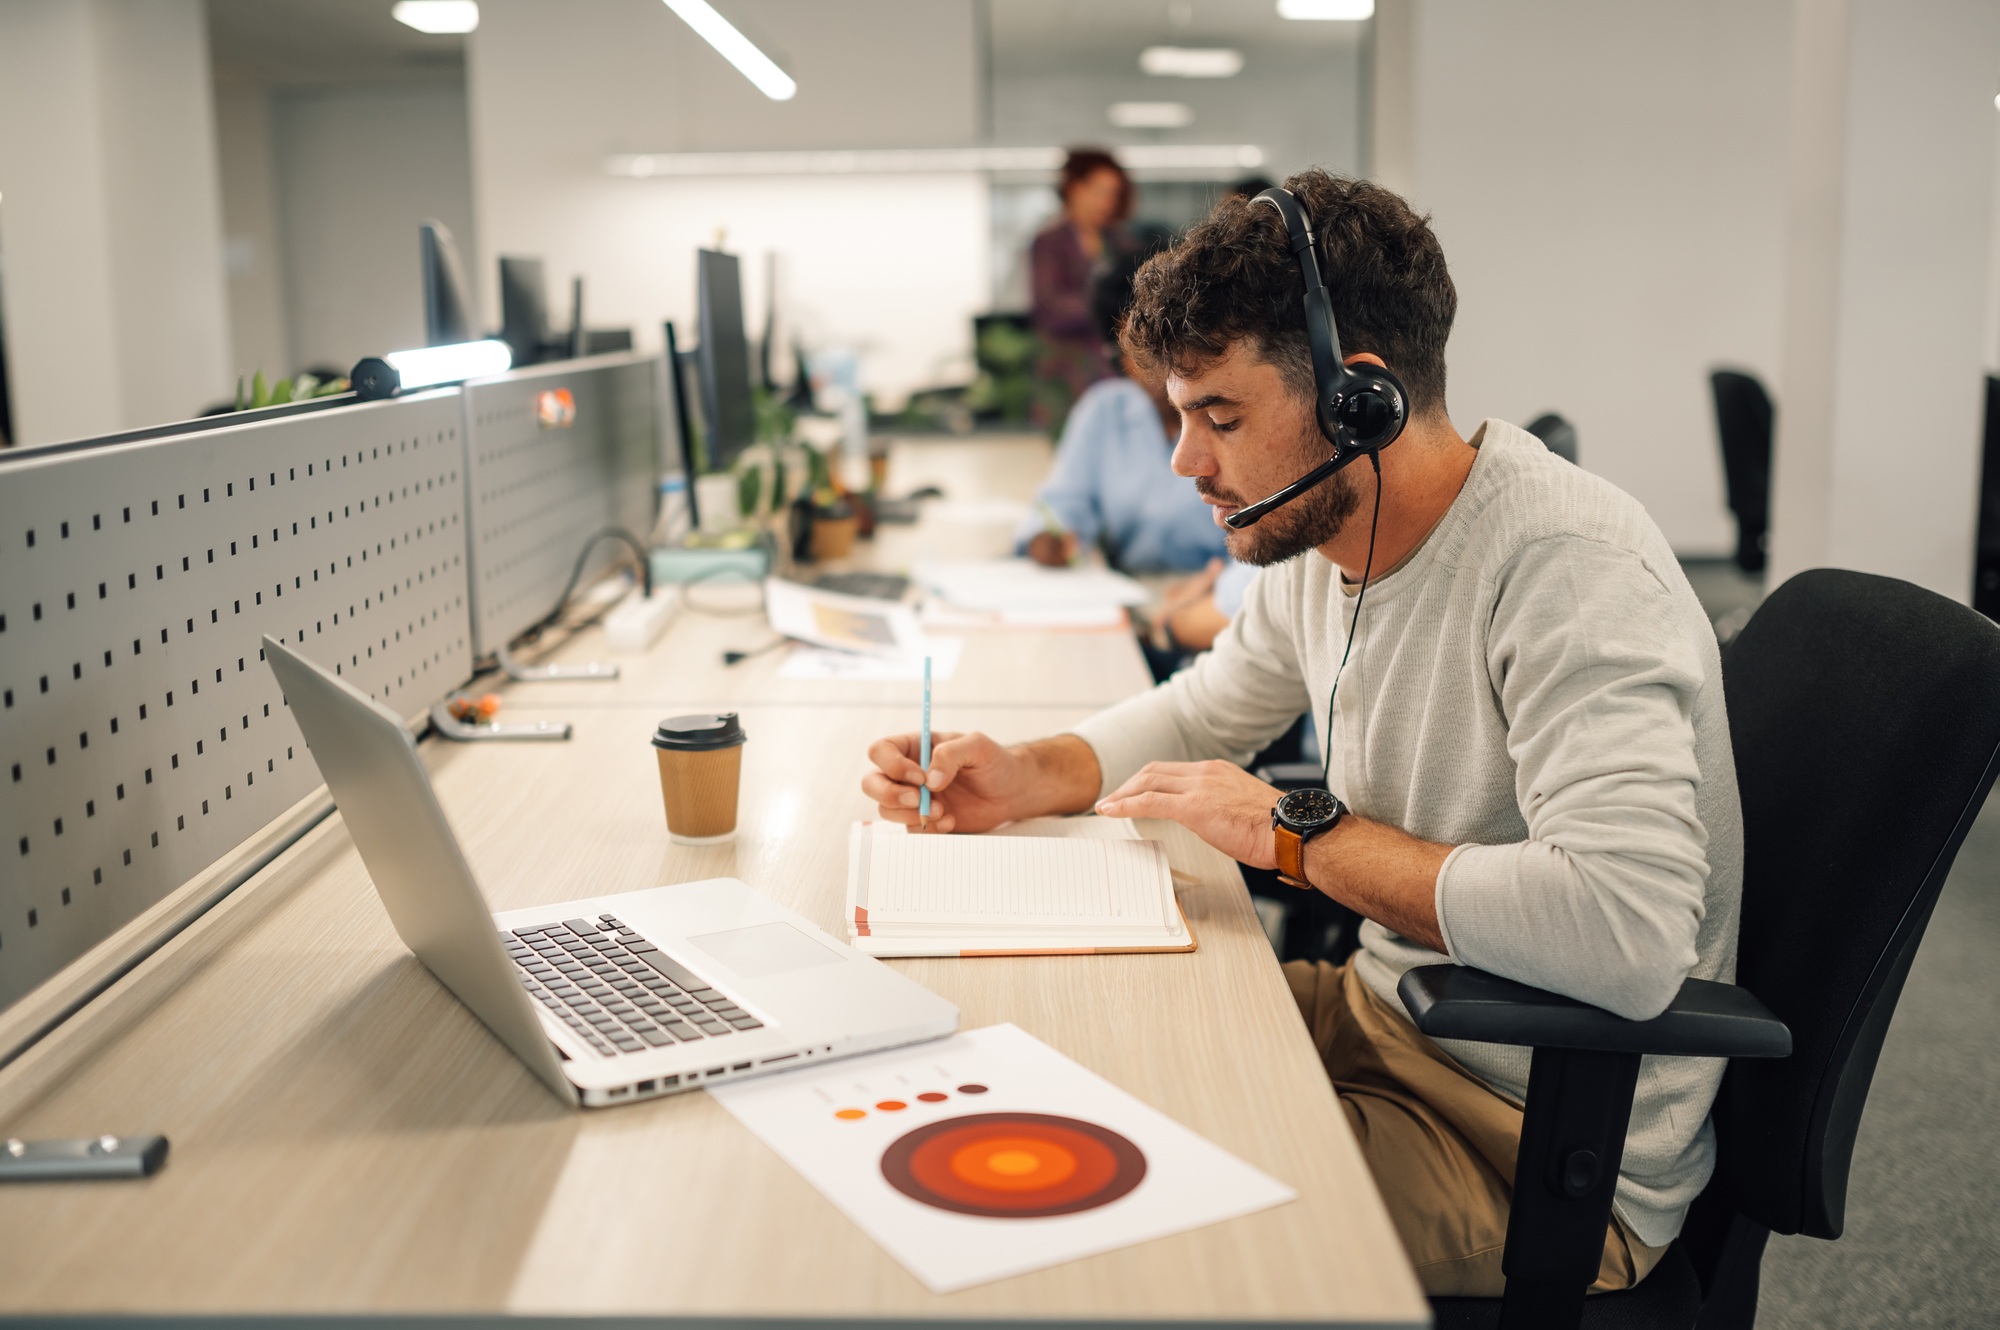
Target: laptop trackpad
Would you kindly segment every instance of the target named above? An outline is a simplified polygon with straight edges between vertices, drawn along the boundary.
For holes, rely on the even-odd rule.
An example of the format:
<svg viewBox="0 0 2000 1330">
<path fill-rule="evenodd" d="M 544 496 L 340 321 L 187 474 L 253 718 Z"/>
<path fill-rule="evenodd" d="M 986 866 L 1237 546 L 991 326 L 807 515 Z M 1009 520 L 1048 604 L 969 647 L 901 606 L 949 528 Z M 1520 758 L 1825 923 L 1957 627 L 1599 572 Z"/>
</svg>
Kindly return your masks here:
<svg viewBox="0 0 2000 1330">
<path fill-rule="evenodd" d="M 783 921 L 688 937 L 686 940 L 745 978 L 760 978 L 821 965 L 841 963 L 848 959 Z"/>
</svg>

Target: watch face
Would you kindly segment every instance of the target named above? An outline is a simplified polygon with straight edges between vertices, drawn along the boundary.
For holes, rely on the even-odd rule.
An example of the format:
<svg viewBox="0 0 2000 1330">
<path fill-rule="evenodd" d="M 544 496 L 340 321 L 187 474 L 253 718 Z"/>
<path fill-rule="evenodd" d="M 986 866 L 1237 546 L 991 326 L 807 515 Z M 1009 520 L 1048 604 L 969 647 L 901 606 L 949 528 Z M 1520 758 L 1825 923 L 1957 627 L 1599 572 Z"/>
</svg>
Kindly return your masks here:
<svg viewBox="0 0 2000 1330">
<path fill-rule="evenodd" d="M 1341 806 L 1334 795 L 1325 789 L 1310 788 L 1291 791 L 1282 797 L 1275 808 L 1282 823 L 1295 830 L 1304 831 L 1322 826 L 1336 819 Z"/>
</svg>

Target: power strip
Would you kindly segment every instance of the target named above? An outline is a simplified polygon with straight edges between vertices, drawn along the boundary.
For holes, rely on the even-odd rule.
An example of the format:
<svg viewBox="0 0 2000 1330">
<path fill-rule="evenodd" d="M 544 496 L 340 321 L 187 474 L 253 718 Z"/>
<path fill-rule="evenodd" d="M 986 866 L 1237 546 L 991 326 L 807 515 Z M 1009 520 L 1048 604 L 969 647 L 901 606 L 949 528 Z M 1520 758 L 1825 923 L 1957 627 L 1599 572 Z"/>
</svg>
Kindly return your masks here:
<svg viewBox="0 0 2000 1330">
<path fill-rule="evenodd" d="M 649 649 L 679 613 L 681 599 L 680 589 L 670 586 L 656 586 L 650 598 L 635 589 L 603 620 L 608 645 L 615 651 L 627 653 L 642 653 Z"/>
</svg>

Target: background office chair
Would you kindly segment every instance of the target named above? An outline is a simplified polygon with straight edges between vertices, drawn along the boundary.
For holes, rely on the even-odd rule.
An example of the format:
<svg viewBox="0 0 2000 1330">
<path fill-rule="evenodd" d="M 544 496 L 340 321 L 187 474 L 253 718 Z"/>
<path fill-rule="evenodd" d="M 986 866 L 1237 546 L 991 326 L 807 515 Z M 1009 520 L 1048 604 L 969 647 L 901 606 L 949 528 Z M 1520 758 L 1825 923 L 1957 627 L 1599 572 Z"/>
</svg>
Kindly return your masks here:
<svg viewBox="0 0 2000 1330">
<path fill-rule="evenodd" d="M 1774 407 L 1760 380 L 1742 371 L 1717 370 L 1710 375 L 1725 473 L 1727 501 L 1738 522 L 1738 539 L 1735 562 L 1745 573 L 1760 573 L 1766 562 L 1764 540 L 1768 525 Z"/>
<path fill-rule="evenodd" d="M 1538 438 L 1550 452 L 1574 465 L 1578 464 L 1578 442 L 1576 427 L 1559 413 L 1549 412 L 1538 417 L 1526 426 L 1526 431 Z"/>
<path fill-rule="evenodd" d="M 1727 651 L 1723 674 L 1745 822 L 1746 856 L 1737 986 L 1690 980 L 1665 1015 L 1640 1023 L 1468 968 L 1444 965 L 1409 971 L 1398 990 L 1418 1027 L 1429 1035 L 1535 1047 L 1506 1249 L 1506 1299 L 1436 1299 L 1437 1326 L 1749 1327 L 1755 1320 L 1760 1259 L 1769 1232 L 1840 1236 L 1853 1146 L 1876 1060 L 1916 950 L 1954 856 L 2000 770 L 2000 628 L 1965 607 L 1904 582 L 1850 572 L 1817 569 L 1789 580 L 1767 600 Z M 1719 1148 L 1717 1171 L 1661 1265 L 1633 1291 L 1583 1297 L 1596 1273 L 1641 1054 L 1731 1057 L 1714 1111 Z"/>
</svg>

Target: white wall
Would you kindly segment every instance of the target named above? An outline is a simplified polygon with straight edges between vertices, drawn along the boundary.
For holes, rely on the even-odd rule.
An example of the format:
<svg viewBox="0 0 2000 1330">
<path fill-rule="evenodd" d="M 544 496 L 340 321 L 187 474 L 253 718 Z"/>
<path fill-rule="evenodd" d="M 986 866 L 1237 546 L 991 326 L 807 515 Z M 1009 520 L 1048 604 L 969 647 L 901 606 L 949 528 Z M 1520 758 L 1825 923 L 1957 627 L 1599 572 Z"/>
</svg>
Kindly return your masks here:
<svg viewBox="0 0 2000 1330">
<path fill-rule="evenodd" d="M 185 418 L 229 392 L 229 340 L 206 38 L 200 0 L 12 0 L 0 10 L 0 223 L 6 227 L 4 290 L 10 381 L 19 443 L 33 444 Z"/>
<path fill-rule="evenodd" d="M 2000 80 L 2000 9 L 1989 0 L 1927 0 L 1918 23 L 1903 0 L 1799 0 L 1796 42 L 1791 233 L 1794 253 L 1786 288 L 1788 346 L 1774 472 L 1771 578 L 1774 582 L 1805 568 L 1829 564 L 1900 577 L 1963 600 L 1969 598 L 1995 258 L 1996 80 Z"/>
<path fill-rule="evenodd" d="M 887 404 L 935 378 L 939 365 L 969 350 L 971 317 L 988 299 L 985 182 L 976 175 L 643 181 L 605 177 L 601 159 L 613 152 L 957 144 L 975 140 L 980 95 L 971 0 L 740 0 L 727 12 L 800 83 L 797 98 L 784 104 L 765 99 L 657 0 L 580 0 L 555 7 L 528 0 L 486 0 L 468 52 L 475 203 L 482 277 L 502 253 L 543 257 L 555 306 L 571 274 L 584 275 L 591 324 L 633 327 L 642 346 L 657 346 L 664 318 L 691 329 L 695 304 L 694 249 L 724 233 L 726 248 L 743 255 L 750 324 L 761 326 L 765 251 L 783 253 L 793 323 L 814 342 L 862 348 L 867 385 Z"/>
<path fill-rule="evenodd" d="M 419 224 L 432 217 L 449 226 L 466 261 L 476 307 L 484 272 L 472 268 L 478 239 L 473 212 L 465 90 L 455 83 L 425 86 L 392 85 L 278 90 L 270 94 L 284 271 L 288 344 L 293 368 L 322 364 L 346 370 L 362 357 L 424 344 Z"/>
<path fill-rule="evenodd" d="M 216 92 L 216 129 L 224 231 L 223 245 L 232 335 L 232 369 L 247 381 L 260 369 L 268 379 L 289 375 L 293 366 L 285 317 L 284 268 L 277 203 L 276 151 L 272 140 L 270 94 L 260 86 L 218 86 Z"/>
<path fill-rule="evenodd" d="M 1734 546 L 1706 375 L 1716 365 L 1746 366 L 1774 386 L 1779 367 L 1789 6 L 1786 0 L 1686 0 L 1670 5 L 1608 5 L 1586 0 L 1529 0 L 1497 6 L 1479 0 L 1413 0 L 1407 42 L 1385 43 L 1381 93 L 1396 106 L 1396 78 L 1407 77 L 1408 160 L 1382 163 L 1408 179 L 1414 203 L 1432 214 L 1460 294 L 1459 317 L 1449 348 L 1451 412 L 1462 432 L 1489 415 L 1523 423 L 1545 410 L 1558 410 L 1578 425 L 1582 463 L 1640 498 L 1681 553 L 1720 553 Z M 1407 72 L 1388 65 L 1406 50 Z"/>
</svg>

